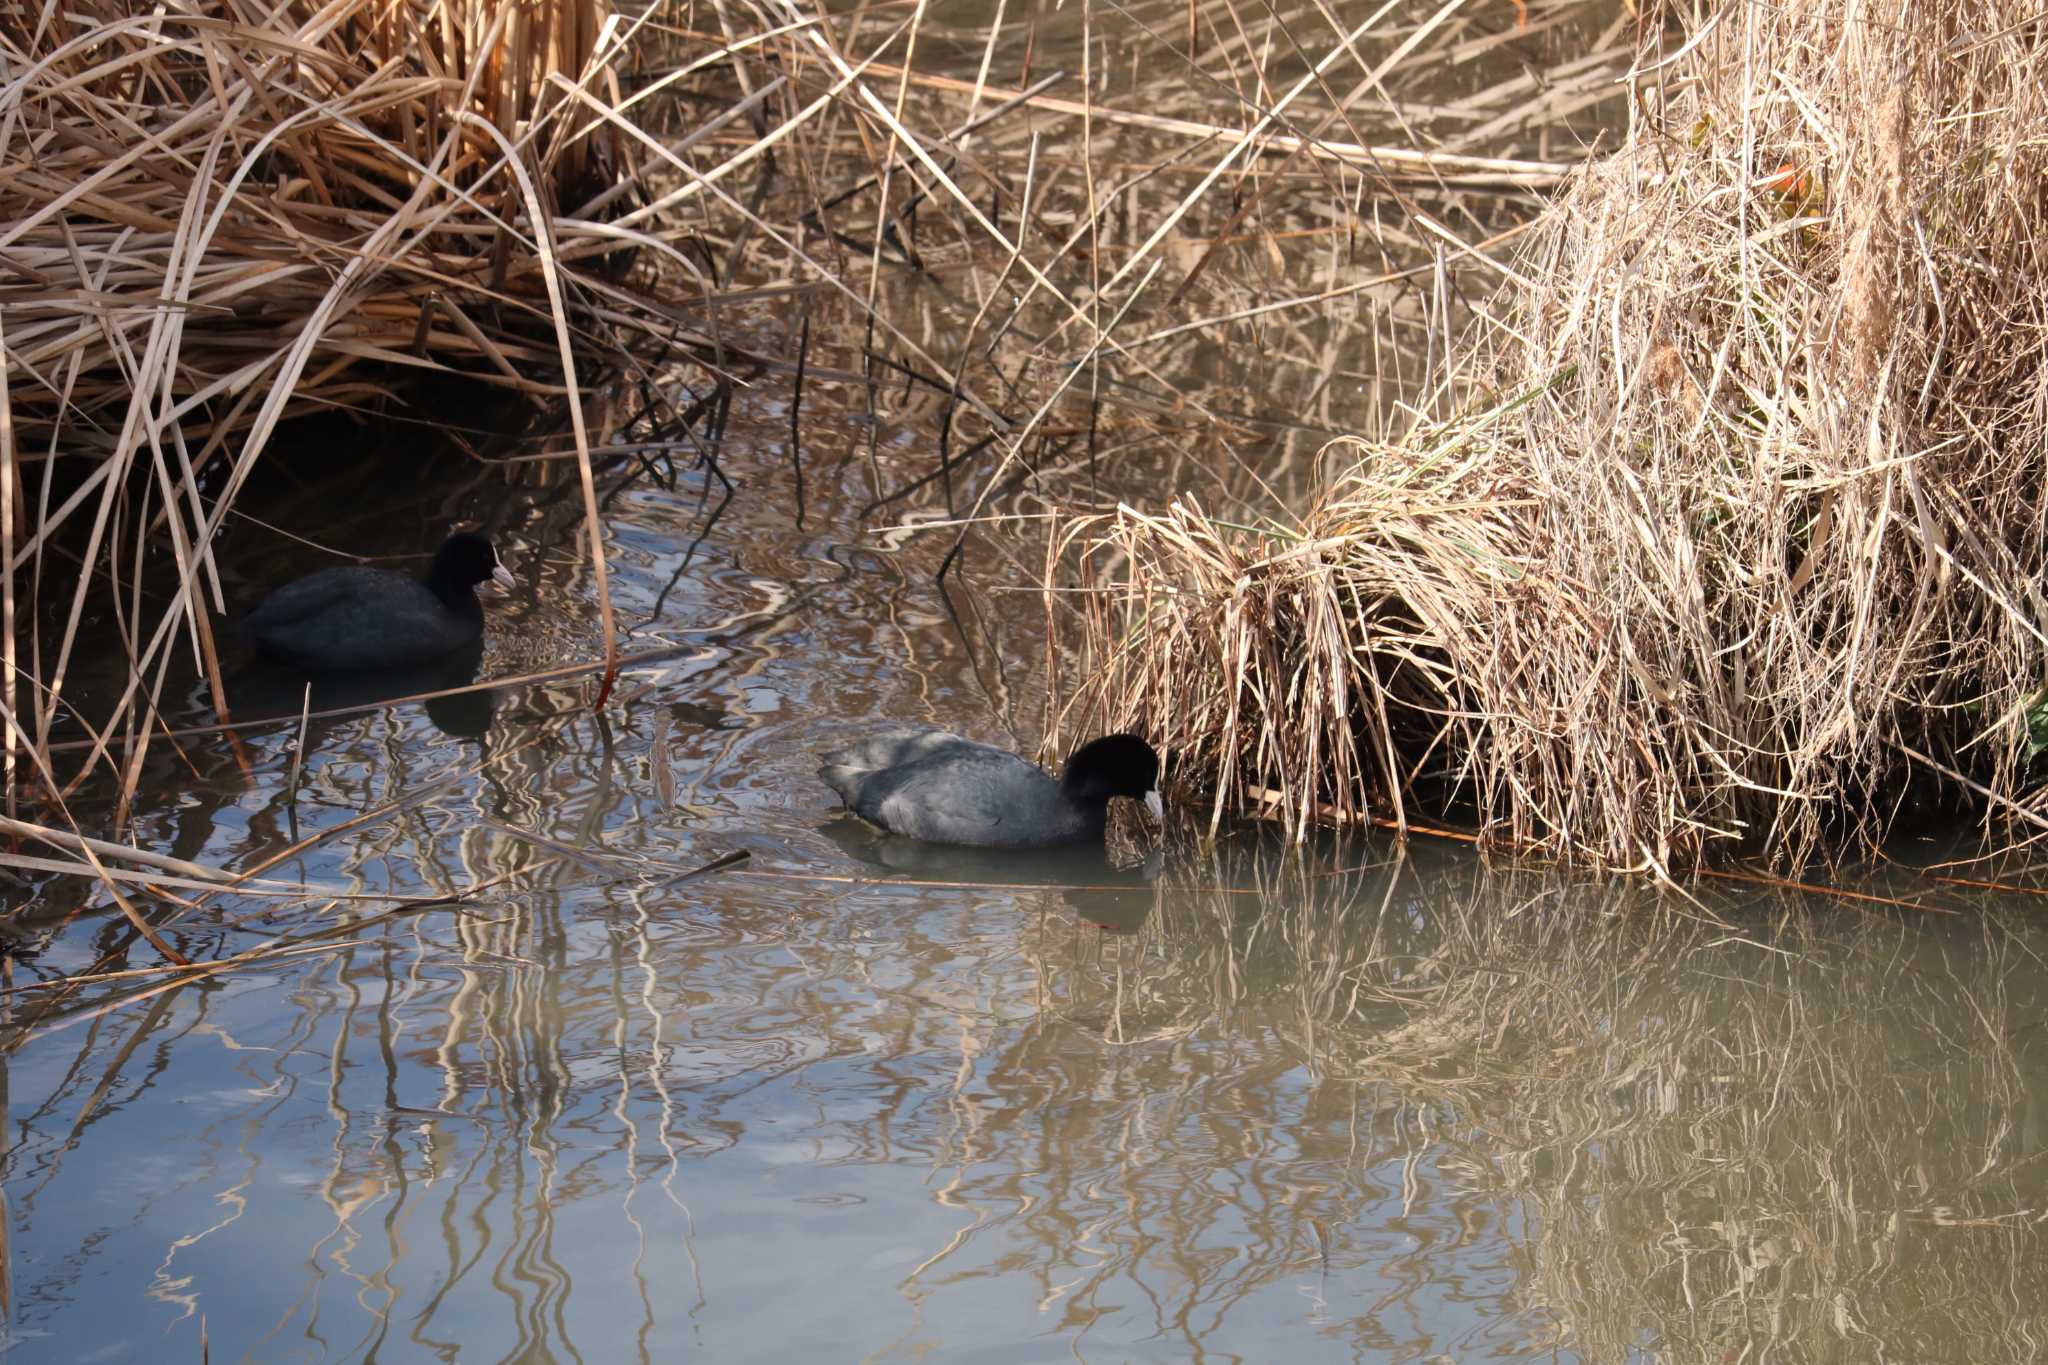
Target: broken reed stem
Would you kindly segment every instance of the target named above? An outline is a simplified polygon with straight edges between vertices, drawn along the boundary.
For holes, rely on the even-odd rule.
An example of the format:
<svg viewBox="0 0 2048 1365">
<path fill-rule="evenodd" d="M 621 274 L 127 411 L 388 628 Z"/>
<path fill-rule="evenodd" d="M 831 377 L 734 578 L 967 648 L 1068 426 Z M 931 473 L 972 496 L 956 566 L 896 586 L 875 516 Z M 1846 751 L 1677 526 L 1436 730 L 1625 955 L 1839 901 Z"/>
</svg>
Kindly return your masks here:
<svg viewBox="0 0 2048 1365">
<path fill-rule="evenodd" d="M 286 791 L 286 803 L 288 808 L 295 805 L 303 763 L 310 713 L 310 703 L 312 687 L 309 681 L 304 690 L 297 734 L 293 747 L 292 761 Z"/>
</svg>

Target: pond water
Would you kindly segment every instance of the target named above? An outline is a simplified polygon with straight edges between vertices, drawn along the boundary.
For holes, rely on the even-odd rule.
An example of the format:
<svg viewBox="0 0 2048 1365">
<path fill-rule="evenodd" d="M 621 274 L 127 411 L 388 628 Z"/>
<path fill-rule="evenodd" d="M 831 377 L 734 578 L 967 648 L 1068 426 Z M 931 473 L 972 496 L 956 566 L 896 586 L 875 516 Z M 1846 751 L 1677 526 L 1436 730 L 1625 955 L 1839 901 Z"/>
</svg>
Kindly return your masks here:
<svg viewBox="0 0 2048 1365">
<path fill-rule="evenodd" d="M 629 665 L 602 713 L 588 671 L 532 677 L 597 654 L 596 590 L 559 435 L 441 462 L 423 483 L 390 478 L 390 452 L 267 471 L 224 553 L 236 606 L 325 559 L 270 524 L 353 549 L 416 555 L 458 518 L 487 525 L 523 586 L 491 609 L 487 651 L 451 676 L 380 680 L 391 691 L 514 678 L 492 692 L 370 709 L 290 723 L 156 742 L 126 837 L 177 859 L 335 890 L 312 903 L 137 887 L 130 898 L 194 959 L 301 943 L 290 952 L 169 988 L 114 903 L 73 880 L 12 884 L 6 958 L 4 1356 L 11 1361 L 623 1361 L 2025 1361 L 2048 1351 L 2048 938 L 2035 898 L 1986 899 L 1898 865 L 1855 902 L 1722 882 L 1676 894 L 1477 862 L 1455 843 L 1336 837 L 1291 850 L 1257 827 L 1205 843 L 1186 809 L 1112 856 L 1000 859 L 884 844 L 836 815 L 813 754 L 881 723 L 924 722 L 1029 749 L 1043 731 L 1045 606 L 1031 521 L 983 534 L 939 591 L 952 511 L 938 484 L 873 511 L 874 500 L 931 472 L 935 455 L 929 395 L 813 386 L 791 451 L 788 375 L 740 396 L 712 472 L 685 459 L 607 483 L 605 544 Z M 1301 475 L 1338 384 L 1314 359 L 1190 350 L 1161 363 L 1232 397 L 1245 426 L 1135 447 L 1097 472 L 1075 452 L 1040 476 L 1103 501 Z M 296 712 L 297 686 L 238 674 L 239 715 Z M 888 310 L 929 342 L 959 318 L 914 290 Z M 185 683 L 170 720 L 202 725 L 207 699 Z M 67 994 L 39 983 L 88 970 L 103 975 Z M 1033 514 L 1028 489 L 992 506 Z M 770 338 L 787 318 L 739 322 Z"/>
<path fill-rule="evenodd" d="M 1150 859 L 999 860 L 881 845 L 834 815 L 812 753 L 882 721 L 925 721 L 1001 741 L 1034 735 L 1042 614 L 1023 567 L 990 547 L 970 555 L 959 625 L 931 583 L 947 537 L 863 534 L 868 471 L 861 420 L 818 399 L 805 530 L 788 513 L 783 399 L 764 389 L 738 410 L 721 461 L 742 491 L 713 522 L 718 484 L 701 471 L 618 486 L 606 525 L 620 620 L 672 657 L 628 668 L 617 703 L 594 715 L 588 676 L 507 686 L 482 703 L 405 705 L 312 722 L 294 787 L 295 722 L 159 746 L 134 816 L 136 842 L 190 861 L 243 870 L 299 846 L 265 873 L 370 896 L 270 914 L 259 897 L 151 906 L 183 952 L 215 958 L 355 920 L 349 934 L 169 991 L 153 977 L 105 979 L 32 1019 L 38 978 L 154 961 L 105 898 L 53 881 L 20 901 L 8 1007 L 31 1028 L 7 1058 L 8 1359 L 122 1361 L 213 1360 L 1503 1360 L 2030 1359 L 2048 1336 L 2048 936 L 2031 907 L 1949 914 L 1902 868 L 1916 911 L 1708 886 L 1699 901 L 1479 864 L 1454 845 L 1338 839 L 1291 851 L 1255 827 L 1202 846 L 1185 811 Z M 335 539 L 418 548 L 421 525 L 467 512 L 492 523 L 525 587 L 491 610 L 491 677 L 592 655 L 594 594 L 568 501 L 490 475 L 396 498 L 359 474 L 271 491 L 269 507 L 335 507 Z M 237 566 L 244 594 L 318 559 L 252 526 Z M 408 908 L 377 898 L 477 888 L 467 901 Z M 748 863 L 692 878 L 680 874 L 742 849 Z"/>
</svg>

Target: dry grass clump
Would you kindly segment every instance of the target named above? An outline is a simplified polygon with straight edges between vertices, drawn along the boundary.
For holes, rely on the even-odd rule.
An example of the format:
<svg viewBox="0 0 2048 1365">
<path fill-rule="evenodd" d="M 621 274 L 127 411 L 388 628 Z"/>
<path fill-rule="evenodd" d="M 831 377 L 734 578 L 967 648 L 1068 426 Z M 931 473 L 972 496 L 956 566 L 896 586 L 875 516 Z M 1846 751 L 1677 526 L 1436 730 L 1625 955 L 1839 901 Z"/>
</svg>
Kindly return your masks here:
<svg viewBox="0 0 2048 1365">
<path fill-rule="evenodd" d="M 398 375 L 453 369 L 577 405 L 573 356 L 603 344 L 572 262 L 587 240 L 619 245 L 609 228 L 580 229 L 572 217 L 613 181 L 614 129 L 592 118 L 587 90 L 605 90 L 625 32 L 595 0 L 535 4 L 176 6 L 147 9 L 91 1 L 64 9 L 18 6 L 0 21 L 0 54 L 11 77 L 0 93 L 0 139 L 10 171 L 0 182 L 5 383 L 0 520 L 5 559 L 7 782 L 38 767 L 49 791 L 66 787 L 45 756 L 95 582 L 110 579 L 131 678 L 88 771 L 127 721 L 126 778 L 140 761 L 136 716 L 151 710 L 168 661 L 187 641 L 214 671 L 209 615 L 224 607 L 210 548 L 243 482 L 284 420 L 309 411 L 381 405 Z"/>
<path fill-rule="evenodd" d="M 1340 445 L 1353 465 L 1296 524 L 1230 526 L 1187 504 L 1075 527 L 1090 582 L 1108 588 L 1090 621 L 1097 670 L 1075 702 L 1149 729 L 1215 781 L 1218 812 L 1272 788 L 1288 821 L 1469 802 L 1486 840 L 1616 867 L 1681 865 L 1742 842 L 1794 859 L 1881 837 L 1912 774 L 1968 786 L 2005 812 L 2024 790 L 2048 644 L 2048 605 L 2037 586 L 2048 554 L 2048 268 L 2038 230 L 2048 206 L 2048 27 L 2016 0 L 1887 7 L 1825 3 L 1690 8 L 1640 61 L 1635 119 L 1619 150 L 1581 174 L 1534 229 L 1484 320 L 1465 337 L 1454 385 L 1402 440 Z"/>
<path fill-rule="evenodd" d="M 227 5 L 208 0 L 148 10 L 88 0 L 0 16 L 0 147 L 1 364 L 6 366 L 0 492 L 7 810 L 103 776 L 132 793 L 174 658 L 218 680 L 216 537 L 250 474 L 295 414 L 390 412 L 412 377 L 453 372 L 562 405 L 570 417 L 601 611 L 607 585 L 590 450 L 629 435 L 711 456 L 734 390 L 777 365 L 796 374 L 790 407 L 797 521 L 805 516 L 797 414 L 805 380 L 863 390 L 872 418 L 883 383 L 912 385 L 938 431 L 939 465 L 896 480 L 870 446 L 875 513 L 936 488 L 956 516 L 1032 479 L 1109 458 L 1101 355 L 1148 350 L 1137 371 L 1169 389 L 1159 346 L 1194 349 L 1198 333 L 1358 294 L 1322 278 L 1361 241 L 1351 205 L 1383 191 L 1484 205 L 1564 174 L 1526 135 L 1614 101 L 1628 24 L 1608 14 L 1543 102 L 1530 104 L 1517 27 L 1441 2 L 1420 29 L 1392 10 L 1345 18 L 1314 46 L 1315 71 L 1266 79 L 1295 59 L 1274 34 L 1252 41 L 1230 0 L 1191 6 L 1193 52 L 1140 24 L 1148 57 L 1120 108 L 1102 104 L 1066 23 L 984 22 L 974 81 L 919 69 L 966 30 L 915 5 L 902 13 L 695 0 L 612 8 L 598 0 Z M 945 276 L 978 304 L 969 326 L 887 315 L 904 282 Z M 1396 66 L 1407 83 L 1490 70 L 1492 85 L 1439 110 L 1434 96 L 1380 109 Z M 1532 29 L 1564 34 L 1589 23 L 1601 0 L 1564 0 Z M 1251 309 L 1229 266 L 1242 252 L 1277 265 Z M 1448 133 L 1429 148 L 1378 145 L 1414 120 L 1441 118 Z M 1366 254 L 1399 280 L 1416 239 L 1395 232 Z M 73 721 L 94 731 L 81 761 L 52 749 L 55 728 Z M 834 327 L 823 308 L 812 352 L 812 302 L 852 309 L 860 328 Z M 79 658 L 112 640 L 122 656 L 83 679 Z M 1088 394 L 1086 432 L 1059 400 Z M 1339 244 L 1288 260 L 1279 242 Z"/>
<path fill-rule="evenodd" d="M 5 404 L 0 409 L 0 559 L 4 559 L 6 771 L 11 811 L 23 781 L 62 795 L 107 761 L 123 790 L 137 773 L 168 663 L 182 654 L 217 678 L 212 621 L 225 606 L 211 548 L 244 482 L 288 418 L 312 412 L 382 412 L 413 377 L 455 374 L 564 407 L 573 430 L 600 594 L 605 580 L 589 454 L 603 405 L 589 400 L 601 372 L 635 367 L 635 347 L 674 358 L 709 355 L 714 325 L 687 311 L 714 292 L 698 279 L 678 308 L 648 276 L 627 282 L 631 262 L 671 259 L 695 227 L 676 210 L 706 187 L 688 179 L 656 210 L 641 190 L 647 162 L 680 169 L 697 135 L 656 139 L 642 121 L 663 107 L 626 94 L 655 37 L 665 56 L 686 45 L 651 25 L 656 9 L 617 14 L 599 0 L 445 3 L 128 6 L 92 0 L 68 8 L 18 7 L 0 19 L 0 143 L 8 170 L 0 179 L 0 330 L 4 330 Z M 95 748 L 78 769 L 52 773 L 49 745 L 82 651 L 81 622 L 110 610 L 127 657 L 126 692 L 93 716 Z M 700 39 L 663 76 L 670 86 L 709 66 L 731 85 L 732 50 Z M 745 104 L 764 125 L 781 112 L 773 81 Z"/>
<path fill-rule="evenodd" d="M 14 77 L 5 91 L 7 154 L 17 169 L 0 187 L 0 233 L 11 267 L 4 291 L 14 433 L 24 459 L 127 454 L 131 445 L 164 439 L 174 417 L 201 460 L 231 431 L 264 430 L 281 414 L 372 400 L 385 386 L 359 362 L 421 367 L 452 364 L 527 387 L 556 359 L 540 257 L 572 257 L 579 242 L 554 236 L 599 183 L 609 188 L 613 139 L 554 78 L 603 91 L 621 31 L 598 53 L 601 5 L 576 0 L 547 4 L 286 6 L 255 12 L 201 5 L 143 14 L 117 3 L 16 11 L 0 21 L 0 49 Z M 130 407 L 137 390 L 158 401 Z"/>
</svg>

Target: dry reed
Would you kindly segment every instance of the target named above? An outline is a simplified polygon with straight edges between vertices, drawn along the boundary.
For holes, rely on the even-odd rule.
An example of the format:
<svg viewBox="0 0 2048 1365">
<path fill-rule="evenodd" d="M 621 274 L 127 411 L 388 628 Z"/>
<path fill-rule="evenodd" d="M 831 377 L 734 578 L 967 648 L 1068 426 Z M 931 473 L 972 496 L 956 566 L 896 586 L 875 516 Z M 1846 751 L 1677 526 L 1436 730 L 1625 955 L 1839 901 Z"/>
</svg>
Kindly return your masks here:
<svg viewBox="0 0 2048 1365">
<path fill-rule="evenodd" d="M 1469 814 L 1485 842 L 1613 867 L 1666 870 L 1745 846 L 1791 861 L 1875 844 L 1917 784 L 1940 784 L 2001 816 L 2024 810 L 2047 656 L 2048 370 L 2048 269 L 2036 229 L 2048 200 L 2048 34 L 2024 6 L 2001 0 L 1887 8 L 1833 0 L 1804 6 L 1689 6 L 1638 57 L 1632 123 L 1619 149 L 1579 174 L 1509 258 L 1486 262 L 1506 283 L 1461 342 L 1453 372 L 1397 438 L 1338 442 L 1326 452 L 1336 471 L 1306 513 L 1256 526 L 1223 522 L 1190 500 L 1069 525 L 1091 601 L 1070 725 L 1138 725 L 1165 740 L 1186 779 L 1212 780 L 1213 810 L 1274 809 L 1298 831 L 1320 819 Z"/>
<path fill-rule="evenodd" d="M 0 189 L 6 409 L 0 423 L 5 561 L 7 769 L 10 811 L 23 778 L 62 794 L 103 761 L 127 784 L 139 769 L 165 667 L 184 649 L 216 675 L 212 620 L 225 606 L 211 548 L 237 494 L 286 421 L 308 412 L 381 408 L 408 375 L 459 373 L 568 405 L 587 467 L 579 360 L 615 357 L 634 310 L 601 269 L 634 235 L 581 215 L 619 180 L 620 146 L 578 97 L 592 89 L 618 96 L 614 69 L 634 30 L 593 0 L 549 4 L 235 7 L 18 9 L 0 22 L 0 51 L 11 77 L 0 93 L 0 141 L 11 169 Z M 88 607 L 112 604 L 129 677 L 80 769 L 55 772 L 49 743 L 80 655 Z"/>
<path fill-rule="evenodd" d="M 1220 0 L 1190 6 L 1188 42 L 1154 43 L 1131 108 L 1103 104 L 1088 71 L 1037 71 L 1014 26 L 990 23 L 974 83 L 918 70 L 921 8 L 830 16 L 781 0 L 761 4 L 377 6 L 345 2 L 256 12 L 202 6 L 141 16 L 107 4 L 0 21 L 0 51 L 18 77 L 0 92 L 0 136 L 19 172 L 0 184 L 12 276 L 0 284 L 6 379 L 1 421 L 8 806 L 34 844 L 69 851 L 80 830 L 63 800 L 98 779 L 119 798 L 100 834 L 117 840 L 152 744 L 171 737 L 157 704 L 181 657 L 217 679 L 223 594 L 212 550 L 239 492 L 292 417 L 322 411 L 374 415 L 403 399 L 407 378 L 457 373 L 564 409 L 602 606 L 605 594 L 597 479 L 631 423 L 601 401 L 620 372 L 679 421 L 719 406 L 676 380 L 704 376 L 723 394 L 777 362 L 816 383 L 918 385 L 940 428 L 940 466 L 891 488 L 873 448 L 875 511 L 941 493 L 958 510 L 1095 467 L 1108 361 L 1165 391 L 1203 332 L 1314 326 L 1328 302 L 1403 288 L 1433 250 L 1406 227 L 1363 223 L 1357 208 L 1379 194 L 1469 219 L 1568 172 L 1544 132 L 1616 94 L 1627 25 L 1610 17 L 1532 104 L 1530 76 L 1510 44 L 1587 19 L 1599 5 L 1566 0 L 1520 28 L 1452 1 L 1325 19 L 1309 74 L 1289 71 L 1277 20 Z M 884 275 L 946 268 L 980 300 L 966 332 L 881 311 Z M 83 655 L 111 640 L 125 656 L 125 689 L 75 715 Z M 870 329 L 860 345 L 808 341 L 811 294 L 851 301 Z M 802 300 L 803 338 L 734 331 L 734 318 L 776 297 Z M 1500 78 L 1442 108 L 1402 92 L 1480 69 Z M 1280 265 L 1250 308 L 1232 261 Z M 114 884 L 93 855 L 64 859 L 62 870 Z M 1374 262 L 1366 284 L 1335 277 L 1354 255 Z M 964 539 L 970 516 L 931 525 Z M 1220 422 L 1195 396 L 1185 411 Z"/>
</svg>

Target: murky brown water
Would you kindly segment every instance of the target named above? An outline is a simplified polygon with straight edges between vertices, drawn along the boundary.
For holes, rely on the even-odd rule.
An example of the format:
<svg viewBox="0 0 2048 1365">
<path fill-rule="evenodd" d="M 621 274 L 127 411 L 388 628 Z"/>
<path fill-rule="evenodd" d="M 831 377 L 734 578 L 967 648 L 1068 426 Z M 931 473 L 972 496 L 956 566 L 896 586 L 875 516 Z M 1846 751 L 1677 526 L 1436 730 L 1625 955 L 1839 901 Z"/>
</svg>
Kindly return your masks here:
<svg viewBox="0 0 2048 1365">
<path fill-rule="evenodd" d="M 976 542 L 949 608 L 931 582 L 950 537 L 937 485 L 900 500 L 895 530 L 864 532 L 864 507 L 933 467 L 930 401 L 891 389 L 875 427 L 846 392 L 815 386 L 802 423 L 807 516 L 794 525 L 786 387 L 769 382 L 738 403 L 719 461 L 737 496 L 685 460 L 614 487 L 606 541 L 627 648 L 675 651 L 626 673 L 623 704 L 593 716 L 585 677 L 314 722 L 294 791 L 291 725 L 156 745 L 132 838 L 174 856 L 236 870 L 325 834 L 268 873 L 384 896 L 488 888 L 460 906 L 338 902 L 320 913 L 357 930 L 291 957 L 166 991 L 148 977 L 95 984 L 4 1058 L 7 1360 L 143 1360 L 222 1360 L 1702 1361 L 2024 1361 L 2048 1349 L 2048 937 L 2035 902 L 1951 916 L 1705 887 L 1707 903 L 1475 864 L 1453 846 L 1336 840 L 1296 853 L 1246 829 L 1207 849 L 1179 826 L 1151 861 L 1001 860 L 880 845 L 833 815 L 811 754 L 871 724 L 911 720 L 1027 743 L 1041 723 L 1043 640 L 1034 538 L 1006 531 Z M 350 547 L 418 551 L 455 517 L 485 520 L 527 586 L 493 611 L 485 673 L 501 677 L 591 657 L 597 625 L 576 500 L 543 465 L 448 469 L 429 488 L 394 491 L 383 468 L 278 477 L 250 509 Z M 1327 357 L 1189 348 L 1169 360 L 1246 418 L 1224 434 L 1194 416 L 1104 470 L 1104 497 L 1299 478 L 1343 386 Z M 23 1019 L 39 978 L 154 961 L 103 897 L 60 883 L 17 889 L 8 1009 Z M 142 897 L 188 954 L 223 957 L 307 928 L 247 897 L 189 909 Z M 228 547 L 242 601 L 319 559 L 247 524 Z M 958 316 L 913 288 L 891 314 L 934 343 Z M 249 684 L 242 708 L 293 709 L 298 694 Z M 1074 450 L 1045 476 L 1087 490 L 1088 462 Z M 739 849 L 747 866 L 687 880 L 677 874 Z"/>
</svg>

